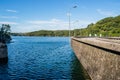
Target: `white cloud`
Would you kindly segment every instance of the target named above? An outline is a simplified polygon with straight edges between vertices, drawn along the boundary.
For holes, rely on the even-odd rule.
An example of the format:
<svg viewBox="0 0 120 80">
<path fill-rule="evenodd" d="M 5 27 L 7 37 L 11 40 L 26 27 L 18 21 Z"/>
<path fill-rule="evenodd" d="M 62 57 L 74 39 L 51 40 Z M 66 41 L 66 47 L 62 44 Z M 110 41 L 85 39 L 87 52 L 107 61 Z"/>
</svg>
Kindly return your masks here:
<svg viewBox="0 0 120 80">
<path fill-rule="evenodd" d="M 8 12 L 17 13 L 17 12 L 18 11 L 14 10 L 7 9 L 6 11 Z"/>
<path fill-rule="evenodd" d="M 113 12 L 109 11 L 104 11 L 100 9 L 97 9 L 97 12 L 102 15 L 107 16 L 114 16 L 117 15 Z"/>
<path fill-rule="evenodd" d="M 50 20 L 37 20 L 33 21 L 35 20 L 31 21 L 33 20 L 29 21 L 25 21 L 25 22 L 20 24 L 20 22 L 18 25 L 14 25 L 11 27 L 12 29 L 11 28 L 12 32 L 28 32 L 42 30 L 68 30 L 69 29 L 68 26 L 68 22 L 63 21 L 58 19 L 52 19 Z"/>
<path fill-rule="evenodd" d="M 51 29 L 51 27 L 53 27 L 52 30 L 53 28 L 57 29 L 59 27 L 67 27 L 68 26 L 68 22 L 63 21 L 58 19 L 53 19 L 49 20 L 45 20 L 47 21 L 44 20 L 32 21 L 27 21 L 27 23 L 29 23 L 33 25 L 43 26 L 50 27 L 49 29 Z M 47 28 L 46 27 L 46 29 L 47 29 Z"/>
<path fill-rule="evenodd" d="M 55 24 L 66 23 L 62 21 L 57 19 L 52 19 L 50 20 L 46 20 L 48 21 L 43 20 L 45 21 L 41 20 L 31 21 L 27 21 L 27 23 L 36 24 L 36 25 L 43 24 Z"/>
<path fill-rule="evenodd" d="M 0 16 L 0 18 L 9 18 L 7 19 L 11 18 L 9 19 L 13 18 L 11 19 L 17 19 L 19 17 L 13 16 Z"/>
<path fill-rule="evenodd" d="M 42 30 L 68 30 L 69 28 L 69 26 L 68 21 L 65 21 L 57 19 L 53 19 L 49 20 L 37 20 L 25 21 L 25 22 L 20 24 L 20 23 L 17 25 L 12 25 L 11 28 L 12 32 L 28 32 Z M 93 21 L 79 20 L 77 22 L 73 21 L 71 21 L 71 29 L 79 28 L 78 29 L 85 27 L 89 24 L 93 22 Z"/>
<path fill-rule="evenodd" d="M 0 24 L 8 24 L 13 25 L 17 25 L 19 23 L 13 22 L 8 22 L 0 21 Z"/>
</svg>

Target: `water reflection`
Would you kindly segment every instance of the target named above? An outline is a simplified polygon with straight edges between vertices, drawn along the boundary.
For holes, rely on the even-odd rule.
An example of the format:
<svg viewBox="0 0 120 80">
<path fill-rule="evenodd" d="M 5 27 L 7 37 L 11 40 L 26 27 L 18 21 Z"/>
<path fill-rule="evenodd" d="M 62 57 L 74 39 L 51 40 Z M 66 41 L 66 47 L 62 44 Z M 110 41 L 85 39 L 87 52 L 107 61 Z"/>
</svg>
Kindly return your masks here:
<svg viewBox="0 0 120 80">
<path fill-rule="evenodd" d="M 78 60 L 76 58 L 70 47 L 69 42 L 69 38 L 65 37 L 44 37 L 13 37 L 14 41 L 15 42 L 8 45 L 9 55 L 8 54 L 9 58 L 8 64 L 4 65 L 0 65 L 0 80 L 4 79 L 8 80 L 9 79 L 28 79 L 26 80 L 33 79 L 47 79 L 45 80 L 52 79 L 66 79 L 70 80 L 72 79 L 83 80 L 85 79 L 80 65 Z"/>
<path fill-rule="evenodd" d="M 84 69 L 82 65 L 78 60 L 74 54 L 73 60 L 71 64 L 71 75 L 73 80 L 91 80 L 89 76 L 85 70 Z"/>
<path fill-rule="evenodd" d="M 8 64 L 0 64 L 0 80 L 5 80 L 9 79 L 8 68 Z"/>
</svg>

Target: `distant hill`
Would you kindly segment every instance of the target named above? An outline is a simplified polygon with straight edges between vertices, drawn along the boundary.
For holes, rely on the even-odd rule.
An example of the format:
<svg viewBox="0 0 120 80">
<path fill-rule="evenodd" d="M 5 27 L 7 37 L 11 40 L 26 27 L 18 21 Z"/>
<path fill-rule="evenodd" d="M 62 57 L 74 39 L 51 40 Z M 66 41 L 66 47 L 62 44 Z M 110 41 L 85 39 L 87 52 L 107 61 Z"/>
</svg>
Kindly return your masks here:
<svg viewBox="0 0 120 80">
<path fill-rule="evenodd" d="M 74 31 L 77 37 L 78 36 L 89 36 L 91 33 L 91 36 L 95 36 L 95 33 L 98 37 L 100 34 L 104 37 L 116 37 L 114 36 L 119 37 L 120 35 L 120 16 L 115 16 L 117 17 L 108 17 L 101 20 L 100 20 L 94 24 L 92 23 L 87 26 L 87 28 L 79 29 L 75 29 Z"/>
<path fill-rule="evenodd" d="M 54 30 L 56 31 L 48 30 L 41 30 L 37 31 L 26 33 L 27 36 L 69 36 L 69 31 L 67 30 Z M 73 31 L 70 32 L 73 33 Z"/>
<path fill-rule="evenodd" d="M 84 36 L 87 36 L 89 34 L 94 35 L 95 34 L 100 35 L 98 34 L 102 34 L 102 36 L 120 36 L 120 16 L 115 16 L 117 17 L 108 17 L 103 19 L 99 21 L 95 24 L 92 23 L 87 26 L 87 28 L 86 28 L 81 31 Z"/>
<path fill-rule="evenodd" d="M 95 33 L 98 37 L 101 33 L 102 36 L 106 37 L 110 36 L 108 37 L 115 36 L 120 36 L 120 16 L 115 16 L 117 17 L 108 17 L 101 20 L 100 20 L 94 24 L 92 23 L 87 26 L 87 28 L 79 29 L 71 30 L 70 33 L 71 31 L 71 36 L 89 36 L 91 33 L 91 36 L 95 36 Z M 32 32 L 26 33 L 19 33 L 21 34 L 13 33 L 16 35 L 32 36 L 69 36 L 69 31 L 67 30 L 58 30 L 54 31 L 48 30 L 41 30 Z"/>
</svg>

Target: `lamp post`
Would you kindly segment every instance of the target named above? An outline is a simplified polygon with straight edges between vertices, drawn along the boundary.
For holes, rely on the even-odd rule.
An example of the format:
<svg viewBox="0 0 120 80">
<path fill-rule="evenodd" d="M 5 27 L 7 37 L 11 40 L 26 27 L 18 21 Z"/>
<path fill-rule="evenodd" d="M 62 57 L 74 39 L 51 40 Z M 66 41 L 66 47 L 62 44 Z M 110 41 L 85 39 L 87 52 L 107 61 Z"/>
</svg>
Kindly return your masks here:
<svg viewBox="0 0 120 80">
<path fill-rule="evenodd" d="M 77 25 L 74 25 L 74 33 L 73 37 L 76 37 L 75 30 L 75 26 Z M 80 21 L 76 20 L 73 24 L 78 23 Z"/>
<path fill-rule="evenodd" d="M 70 13 L 72 8 L 77 8 L 77 6 L 73 6 L 73 7 L 69 9 L 68 15 L 69 19 L 69 41 L 70 43 L 71 32 L 70 34 L 71 26 L 71 13 Z"/>
</svg>

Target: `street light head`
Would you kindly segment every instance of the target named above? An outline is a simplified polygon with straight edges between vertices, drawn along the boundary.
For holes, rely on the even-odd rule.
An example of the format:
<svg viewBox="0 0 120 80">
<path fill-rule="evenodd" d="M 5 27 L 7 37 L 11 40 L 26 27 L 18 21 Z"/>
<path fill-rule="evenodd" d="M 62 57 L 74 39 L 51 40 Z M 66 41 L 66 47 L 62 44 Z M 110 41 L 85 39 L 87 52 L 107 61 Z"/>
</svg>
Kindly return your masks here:
<svg viewBox="0 0 120 80">
<path fill-rule="evenodd" d="M 73 6 L 73 8 L 77 8 L 77 6 Z"/>
<path fill-rule="evenodd" d="M 67 13 L 67 16 L 71 16 L 71 13 Z"/>
</svg>

